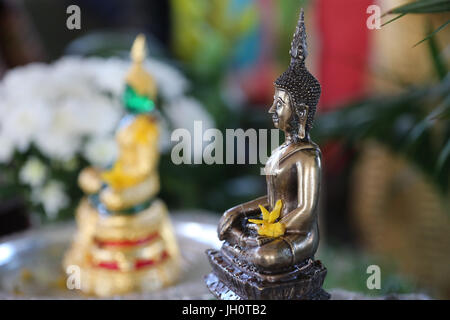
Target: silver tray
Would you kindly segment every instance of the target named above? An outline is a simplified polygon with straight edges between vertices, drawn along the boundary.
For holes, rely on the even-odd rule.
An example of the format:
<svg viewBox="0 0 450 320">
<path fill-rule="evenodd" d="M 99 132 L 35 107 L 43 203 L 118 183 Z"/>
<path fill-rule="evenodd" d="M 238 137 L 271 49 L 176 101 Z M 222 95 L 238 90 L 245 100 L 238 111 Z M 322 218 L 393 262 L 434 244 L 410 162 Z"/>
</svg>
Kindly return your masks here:
<svg viewBox="0 0 450 320">
<path fill-rule="evenodd" d="M 42 228 L 28 231 L 4 238 L 0 238 L 0 299 L 96 299 L 83 295 L 80 291 L 67 289 L 65 285 L 66 277 L 61 265 L 63 255 L 70 244 L 75 231 L 75 224 L 73 223 L 56 224 Z M 181 280 L 174 286 L 152 293 L 135 293 L 123 296 L 114 297 L 114 299 L 139 299 L 143 300 L 162 299 L 178 300 L 183 299 L 214 299 L 204 284 L 203 278 L 211 270 L 205 254 L 206 248 L 219 248 L 221 244 L 216 233 L 219 216 L 204 212 L 194 211 L 196 212 L 180 212 L 171 214 L 182 257 L 182 273 Z M 431 299 L 425 294 L 408 294 L 373 297 L 340 289 L 327 290 L 333 300 L 388 299 L 416 300 Z"/>
<path fill-rule="evenodd" d="M 0 299 L 95 299 L 83 295 L 77 290 L 70 290 L 65 287 L 66 276 L 61 266 L 62 258 L 71 241 L 75 231 L 75 223 L 66 223 L 53 225 L 34 230 L 27 231 L 5 238 L 0 238 Z M 210 267 L 205 255 L 205 249 L 210 248 L 219 248 L 220 244 L 216 231 L 219 217 L 211 214 L 196 212 L 175 213 L 171 215 L 180 248 L 182 255 L 182 273 L 180 281 L 174 286 L 152 293 L 135 293 L 115 298 L 127 299 L 213 299 L 203 281 L 203 276 L 210 272 Z"/>
</svg>

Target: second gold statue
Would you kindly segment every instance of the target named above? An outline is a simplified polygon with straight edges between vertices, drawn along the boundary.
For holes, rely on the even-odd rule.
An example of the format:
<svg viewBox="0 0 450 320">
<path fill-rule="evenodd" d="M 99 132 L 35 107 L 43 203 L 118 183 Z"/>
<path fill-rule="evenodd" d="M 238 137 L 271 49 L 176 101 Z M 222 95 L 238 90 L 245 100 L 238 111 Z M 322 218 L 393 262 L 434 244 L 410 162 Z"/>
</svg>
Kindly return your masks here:
<svg viewBox="0 0 450 320">
<path fill-rule="evenodd" d="M 127 114 L 120 122 L 116 135 L 119 152 L 116 162 L 108 169 L 89 167 L 84 169 L 79 175 L 79 185 L 86 195 L 82 200 L 76 212 L 78 228 L 74 241 L 64 260 L 64 267 L 75 265 L 81 269 L 81 290 L 85 293 L 104 297 L 124 294 L 135 291 L 152 291 L 171 284 L 177 280 L 179 273 L 179 251 L 166 206 L 162 200 L 155 198 L 159 190 L 158 162 L 160 153 L 158 148 L 159 126 L 155 110 L 156 86 L 153 79 L 143 66 L 146 55 L 145 37 L 140 34 L 134 42 L 131 53 L 133 62 L 126 79 L 126 87 L 123 99 Z"/>
</svg>

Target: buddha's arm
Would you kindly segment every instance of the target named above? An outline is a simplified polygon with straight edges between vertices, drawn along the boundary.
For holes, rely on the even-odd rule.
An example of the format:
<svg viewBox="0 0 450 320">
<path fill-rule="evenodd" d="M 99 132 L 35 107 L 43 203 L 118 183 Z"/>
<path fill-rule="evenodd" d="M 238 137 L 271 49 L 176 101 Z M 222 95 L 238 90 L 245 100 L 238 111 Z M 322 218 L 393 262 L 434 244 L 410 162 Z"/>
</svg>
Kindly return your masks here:
<svg viewBox="0 0 450 320">
<path fill-rule="evenodd" d="M 244 215 L 246 216 L 260 210 L 259 205 L 266 207 L 268 206 L 268 199 L 267 195 L 260 197 L 245 203 L 238 206 L 237 206 Z"/>
<path fill-rule="evenodd" d="M 298 207 L 282 218 L 281 221 L 285 226 L 287 231 L 292 233 L 301 232 L 308 232 L 312 225 L 312 223 L 316 221 L 317 217 L 316 209 L 318 204 L 318 200 L 320 187 L 321 171 L 321 159 L 320 150 L 316 149 L 312 149 L 305 152 L 296 164 L 298 177 Z"/>
<path fill-rule="evenodd" d="M 155 143 L 150 145 L 138 145 L 133 147 L 126 150 L 127 154 L 124 153 L 122 160 L 124 170 L 124 174 L 126 174 L 135 177 L 139 177 L 144 178 L 151 174 L 157 167 L 159 159 L 159 154 L 158 147 Z"/>
<path fill-rule="evenodd" d="M 233 224 L 237 219 L 242 218 L 254 213 L 259 210 L 259 205 L 266 207 L 268 206 L 268 199 L 266 195 L 234 207 L 226 211 L 221 218 L 218 227 L 218 234 L 220 240 L 224 240 L 227 233 L 231 228 Z"/>
<path fill-rule="evenodd" d="M 83 169 L 80 173 L 78 177 L 78 183 L 83 192 L 87 194 L 91 194 L 95 193 L 99 191 L 101 187 L 103 182 L 102 182 L 100 170 L 96 169 L 93 167 L 88 167 Z"/>
<path fill-rule="evenodd" d="M 140 165 L 146 170 L 145 174 L 148 174 L 153 172 L 157 169 L 159 161 L 160 155 L 159 147 L 157 141 L 155 141 L 155 142 L 148 145 L 143 148 L 142 149 L 142 155 L 140 158 L 142 163 Z M 146 163 L 146 166 L 143 164 Z"/>
<path fill-rule="evenodd" d="M 100 193 L 100 199 L 107 209 L 113 211 L 117 211 L 126 209 L 142 203 L 156 195 L 159 190 L 159 178 L 157 172 L 152 173 L 154 174 L 149 175 L 146 179 L 139 183 L 121 190 L 115 190 L 110 187 L 103 189 Z"/>
</svg>

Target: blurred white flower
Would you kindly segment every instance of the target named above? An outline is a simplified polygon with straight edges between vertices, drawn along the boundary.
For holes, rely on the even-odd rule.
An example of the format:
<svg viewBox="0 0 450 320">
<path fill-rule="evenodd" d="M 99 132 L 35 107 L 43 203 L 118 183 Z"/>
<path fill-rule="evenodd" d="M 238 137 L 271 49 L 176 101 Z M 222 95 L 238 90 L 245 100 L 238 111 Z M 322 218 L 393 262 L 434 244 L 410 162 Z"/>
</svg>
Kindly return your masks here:
<svg viewBox="0 0 450 320">
<path fill-rule="evenodd" d="M 125 110 L 121 101 L 125 83 L 125 77 L 130 65 L 130 61 L 117 58 L 87 58 L 70 56 L 62 58 L 52 64 L 34 63 L 15 68 L 7 73 L 0 82 L 0 162 L 7 163 L 11 161 L 15 151 L 26 153 L 32 144 L 52 164 L 57 159 L 65 170 L 75 170 L 80 153 L 95 166 L 104 167 L 113 162 L 117 156 L 117 146 L 114 139 L 114 131 Z M 161 150 L 166 151 L 170 146 L 169 124 L 193 130 L 193 120 L 201 120 L 205 129 L 214 126 L 214 122 L 199 102 L 184 96 L 190 84 L 179 70 L 163 62 L 148 58 L 146 62 L 147 69 L 155 79 L 160 95 L 168 106 L 169 119 L 161 121 Z M 47 182 L 52 169 L 50 164 L 42 163 L 36 158 L 30 158 L 18 173 L 20 181 L 32 186 L 31 200 L 35 203 L 41 204 L 50 220 L 55 218 L 60 210 L 70 204 L 70 196 L 65 193 L 63 183 L 54 180 Z"/>
<path fill-rule="evenodd" d="M 40 132 L 38 134 L 35 138 L 36 145 L 41 152 L 47 157 L 61 161 L 68 161 L 75 156 L 80 149 L 81 143 L 81 137 L 76 136 L 67 134 L 63 132 L 50 128 L 49 130 Z"/>
<path fill-rule="evenodd" d="M 103 168 L 109 165 L 114 161 L 117 156 L 118 151 L 116 142 L 114 137 L 96 137 L 89 141 L 86 145 L 84 149 L 83 153 L 86 158 L 92 165 Z"/>
<path fill-rule="evenodd" d="M 206 129 L 214 128 L 215 124 L 214 120 L 210 115 L 196 99 L 183 97 L 172 101 L 173 102 L 165 106 L 166 113 L 174 129 L 180 128 L 187 129 L 190 133 L 192 138 L 195 139 L 194 134 L 195 136 L 194 128 L 195 122 L 200 121 L 202 132 L 200 133 L 202 138 Z M 197 149 L 193 148 L 194 157 L 202 157 L 203 152 L 202 148 Z M 203 142 L 203 146 L 208 143 Z"/>
<path fill-rule="evenodd" d="M 50 180 L 43 188 L 37 188 L 33 189 L 32 194 L 32 198 L 33 202 L 42 204 L 46 214 L 49 219 L 55 219 L 57 216 L 59 211 L 69 205 L 69 198 L 65 192 L 64 187 L 62 183 L 54 180 Z"/>
<path fill-rule="evenodd" d="M 167 115 L 174 129 L 179 128 L 184 128 L 191 132 L 192 136 L 194 133 L 194 121 L 201 121 L 203 130 L 215 127 L 215 123 L 214 120 L 211 116 L 204 108 L 200 102 L 193 98 L 182 97 L 175 100 L 165 106 L 164 107 Z"/>
<path fill-rule="evenodd" d="M 163 153 L 164 153 L 170 150 L 171 144 L 171 134 L 167 120 L 163 117 L 159 117 L 159 150 Z"/>
<path fill-rule="evenodd" d="M 23 152 L 27 150 L 34 137 L 37 133 L 48 129 L 50 122 L 50 118 L 51 114 L 49 108 L 39 101 L 26 103 L 21 103 L 18 100 L 17 103 L 13 102 L 6 106 L 4 112 L 6 112 L 2 117 L 2 131 L 13 143 L 16 148 L 21 152 Z"/>
<path fill-rule="evenodd" d="M 46 177 L 47 169 L 45 165 L 38 159 L 34 157 L 30 157 L 24 165 L 19 172 L 19 178 L 21 182 L 29 185 L 35 187 L 42 185 Z"/>
<path fill-rule="evenodd" d="M 8 97 L 14 98 L 19 97 L 27 96 L 31 99 L 37 92 L 37 96 L 41 96 L 43 92 L 42 90 L 47 82 L 43 81 L 48 74 L 49 69 L 47 64 L 39 63 L 32 63 L 22 67 L 16 67 L 5 75 L 2 81 L 1 85 Z"/>
<path fill-rule="evenodd" d="M 0 133 L 0 163 L 8 163 L 11 159 L 13 155 L 14 151 L 14 147 L 12 141 L 4 134 Z"/>
<path fill-rule="evenodd" d="M 91 97 L 90 101 L 85 101 L 82 111 L 82 118 L 79 122 L 83 124 L 78 128 L 80 129 L 79 133 L 90 136 L 103 136 L 107 134 L 111 134 L 115 129 L 122 115 L 122 110 L 118 99 L 115 100 L 102 96 Z"/>
<path fill-rule="evenodd" d="M 84 133 L 85 126 L 81 118 L 83 118 L 83 112 L 84 104 L 80 100 L 75 98 L 75 99 L 66 100 L 60 102 L 58 108 L 53 112 L 52 126 L 51 130 L 68 136 L 72 135 L 76 135 L 80 133 Z"/>
<path fill-rule="evenodd" d="M 169 65 L 156 60 L 148 59 L 146 63 L 147 70 L 151 73 L 157 83 L 159 92 L 164 98 L 168 100 L 172 100 L 184 95 L 185 91 L 189 88 L 189 84 L 187 80 L 180 71 Z"/>
<path fill-rule="evenodd" d="M 116 96 L 121 96 L 125 86 L 123 79 L 125 79 L 127 70 L 130 66 L 128 61 L 122 59 L 116 58 L 103 59 L 97 58 L 91 58 L 86 61 L 87 66 L 89 64 L 89 69 L 93 75 L 94 82 L 99 90 L 111 93 Z"/>
<path fill-rule="evenodd" d="M 33 142 L 42 154 L 52 159 L 67 161 L 82 152 L 96 163 L 104 163 L 109 160 L 99 161 L 100 156 L 93 156 L 93 143 L 99 143 L 96 138 L 112 135 L 124 111 L 120 101 L 125 85 L 124 79 L 130 66 L 130 61 L 117 58 L 87 58 L 68 56 L 60 59 L 52 64 L 36 63 L 14 69 L 7 73 L 0 83 L 0 124 L 2 148 L 0 152 L 0 161 L 6 162 L 10 161 L 14 150 L 25 152 Z M 163 100 L 168 104 L 173 106 L 171 120 L 179 127 L 186 127 L 194 118 L 209 123 L 211 119 L 200 104 L 194 100 L 186 99 L 185 93 L 190 84 L 180 71 L 165 63 L 152 59 L 147 59 L 146 64 L 147 69 L 154 77 Z M 171 141 L 166 141 L 160 145 L 166 151 Z M 167 128 L 163 123 L 164 138 L 168 137 Z M 89 148 L 85 143 L 90 143 Z"/>
</svg>

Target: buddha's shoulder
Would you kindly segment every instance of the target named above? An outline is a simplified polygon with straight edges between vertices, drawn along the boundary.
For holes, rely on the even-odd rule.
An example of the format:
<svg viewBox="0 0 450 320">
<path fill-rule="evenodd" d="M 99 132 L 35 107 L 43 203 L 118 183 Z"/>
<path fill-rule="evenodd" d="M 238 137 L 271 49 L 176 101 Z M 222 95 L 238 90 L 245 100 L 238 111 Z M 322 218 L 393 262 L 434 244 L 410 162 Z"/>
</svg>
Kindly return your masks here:
<svg viewBox="0 0 450 320">
<path fill-rule="evenodd" d="M 300 154 L 304 155 L 308 157 L 313 157 L 313 158 L 322 156 L 321 155 L 321 151 L 318 145 L 311 141 L 307 142 L 304 142 L 300 144 L 298 144 L 294 150 L 291 152 L 294 154 Z"/>
<path fill-rule="evenodd" d="M 290 149 L 287 153 L 283 160 L 289 160 L 289 162 L 320 162 L 321 158 L 321 152 L 319 147 L 315 143 L 311 142 L 305 142 L 303 143 L 297 144 Z"/>
</svg>

